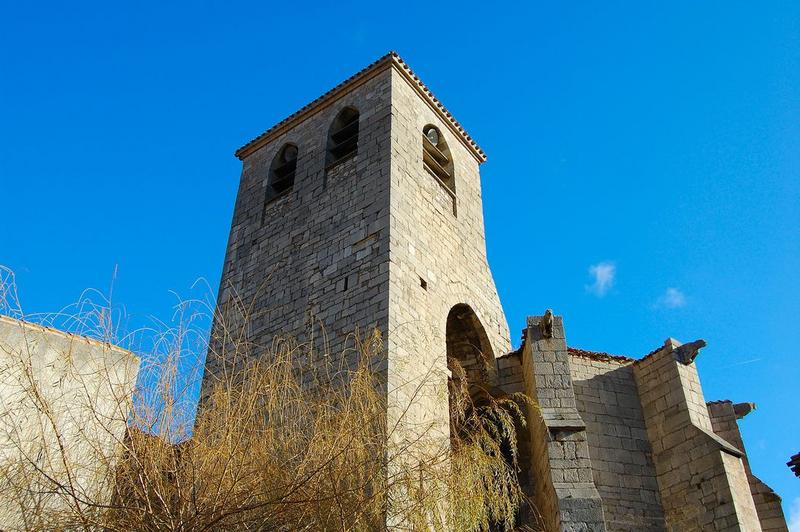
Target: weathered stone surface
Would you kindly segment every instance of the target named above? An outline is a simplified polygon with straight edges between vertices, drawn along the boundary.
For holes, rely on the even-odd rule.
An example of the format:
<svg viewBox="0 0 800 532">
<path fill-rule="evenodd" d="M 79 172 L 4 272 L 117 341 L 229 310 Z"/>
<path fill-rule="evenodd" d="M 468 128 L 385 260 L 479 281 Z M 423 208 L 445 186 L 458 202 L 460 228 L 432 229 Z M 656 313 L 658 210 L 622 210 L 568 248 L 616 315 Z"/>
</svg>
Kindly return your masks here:
<svg viewBox="0 0 800 532">
<path fill-rule="evenodd" d="M 80 502 L 107 503 L 111 498 L 117 454 L 126 432 L 128 416 L 139 367 L 139 358 L 129 351 L 94 340 L 6 317 L 0 315 L 0 467 L 29 465 L 34 460 L 39 473 L 25 477 L 26 481 L 13 486 L 0 484 L 0 526 L 6 530 L 26 529 L 25 512 L 36 513 L 36 507 L 55 512 L 72 508 L 77 501 L 54 490 L 54 483 L 73 487 Z M 31 487 L 33 492 L 21 495 L 15 490 Z M 31 503 L 31 508 L 21 508 L 20 503 Z"/>
<path fill-rule="evenodd" d="M 390 420 L 400 428 L 388 437 L 399 442 L 412 441 L 420 431 L 431 431 L 447 442 L 449 358 L 459 361 L 468 380 L 486 393 L 526 392 L 537 403 L 528 410 L 528 427 L 520 436 L 521 481 L 537 509 L 521 517 L 551 530 L 579 531 L 624 530 L 759 530 L 753 479 L 742 460 L 743 448 L 714 432 L 693 361 L 705 341 L 683 344 L 670 338 L 662 348 L 639 360 L 567 349 L 562 318 L 550 312 L 528 318 L 521 349 L 511 353 L 508 329 L 486 258 L 479 166 L 484 153 L 397 56 L 391 53 L 239 150 L 243 166 L 218 298 L 221 312 L 240 300 L 250 309 L 248 338 L 266 349 L 277 337 L 289 335 L 335 357 L 343 352 L 351 332 L 377 327 L 385 338 L 386 362 L 380 368 L 391 407 Z M 326 167 L 329 129 L 335 117 L 348 106 L 359 111 L 357 155 Z M 294 185 L 287 193 L 267 203 L 269 168 L 287 142 L 298 148 Z M 424 148 L 423 132 L 433 126 L 443 146 Z M 212 379 L 223 360 L 209 357 L 205 376 Z M 442 167 L 430 172 L 430 160 L 441 152 L 446 158 Z M 211 345 L 221 351 L 217 323 Z"/>
<path fill-rule="evenodd" d="M 666 530 L 651 449 L 631 363 L 626 361 L 598 360 L 584 356 L 572 356 L 569 361 L 579 411 L 587 426 L 587 438 L 595 482 L 601 497 L 609 530 L 631 531 L 646 530 Z"/>
<path fill-rule="evenodd" d="M 668 530 L 738 530 L 757 531 L 761 529 L 741 458 L 742 452 L 714 433 L 700 384 L 696 366 L 675 354 L 682 344 L 670 338 L 662 348 L 634 364 L 634 374 L 638 388 L 649 439 L 653 450 L 653 460 L 660 489 L 661 500 Z"/>
<path fill-rule="evenodd" d="M 524 456 L 531 462 L 527 469 L 530 494 L 545 523 L 547 530 L 581 530 L 602 531 L 606 530 L 601 499 L 594 482 L 588 444 L 586 440 L 586 426 L 577 409 L 569 367 L 569 359 L 561 316 L 529 317 L 520 357 L 525 392 L 535 401 L 535 406 L 528 408 L 528 451 Z M 514 384 L 516 380 L 510 379 L 500 385 Z M 542 327 L 542 321 L 551 321 L 550 325 Z"/>
<path fill-rule="evenodd" d="M 389 56 L 347 83 L 262 140 L 242 152 L 243 166 L 218 296 L 219 314 L 236 319 L 229 311 L 232 304 L 253 310 L 248 317 L 248 339 L 265 350 L 280 336 L 313 344 L 315 351 L 337 358 L 347 349 L 349 335 L 377 328 L 383 335 L 386 351 L 382 374 L 389 405 L 389 437 L 400 445 L 418 440 L 423 431 L 446 444 L 449 440 L 448 355 L 451 350 L 463 364 L 474 357 L 458 353 L 480 351 L 480 359 L 489 361 L 485 371 L 479 363 L 465 369 L 490 384 L 495 380 L 494 357 L 510 350 L 508 328 L 486 257 L 479 167 L 483 156 L 393 56 Z M 356 156 L 326 168 L 329 129 L 335 117 L 347 106 L 359 112 L 358 145 Z M 270 166 L 287 142 L 299 148 L 293 188 L 279 198 L 266 202 Z M 423 128 L 434 125 L 452 160 L 452 181 L 446 185 L 423 167 Z M 219 372 L 226 359 L 220 321 L 212 334 L 212 350 L 206 364 L 206 382 Z"/>
<path fill-rule="evenodd" d="M 742 460 L 762 530 L 766 532 L 786 532 L 788 529 L 781 505 L 781 498 L 768 486 L 752 473 L 747 455 L 743 453 Z M 756 409 L 755 403 L 742 403 L 734 404 L 730 401 L 714 401 L 706 403 L 714 432 L 744 453 L 745 449 L 737 421 Z"/>
</svg>

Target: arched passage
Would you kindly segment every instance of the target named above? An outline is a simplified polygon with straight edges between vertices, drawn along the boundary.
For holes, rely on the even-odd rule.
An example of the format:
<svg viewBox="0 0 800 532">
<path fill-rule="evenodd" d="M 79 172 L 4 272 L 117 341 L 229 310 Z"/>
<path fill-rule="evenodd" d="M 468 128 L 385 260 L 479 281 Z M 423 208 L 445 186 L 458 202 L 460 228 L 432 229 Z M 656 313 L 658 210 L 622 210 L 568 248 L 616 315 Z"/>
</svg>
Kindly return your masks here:
<svg viewBox="0 0 800 532">
<path fill-rule="evenodd" d="M 463 367 L 463 373 L 467 380 L 473 401 L 480 400 L 480 396 L 489 392 L 491 381 L 490 373 L 493 373 L 494 355 L 487 335 L 477 316 L 470 306 L 465 304 L 457 304 L 449 312 L 446 325 L 446 347 L 448 368 L 456 379 L 461 373 L 457 366 Z"/>
<path fill-rule="evenodd" d="M 497 416 L 500 410 L 507 411 L 509 397 L 498 385 L 495 375 L 496 362 L 491 344 L 483 326 L 472 308 L 465 304 L 457 304 L 448 313 L 446 329 L 447 363 L 452 375 L 449 384 L 451 445 L 475 427 L 481 427 L 485 434 L 490 434 L 499 447 L 499 453 L 506 465 L 513 470 L 515 475 L 521 472 L 523 482 L 527 480 L 527 463 L 523 464 L 524 469 L 520 470 L 519 463 L 515 458 L 518 447 L 514 442 L 528 438 L 517 415 L 512 415 L 514 420 L 510 429 L 502 416 Z M 493 521 L 489 530 L 508 530 L 507 523 Z M 467 389 L 469 394 L 469 399 L 461 403 Z M 526 447 L 524 460 L 529 460 Z M 509 430 L 514 432 L 514 436 L 509 436 Z M 456 406 L 454 401 L 460 401 L 460 405 Z"/>
</svg>

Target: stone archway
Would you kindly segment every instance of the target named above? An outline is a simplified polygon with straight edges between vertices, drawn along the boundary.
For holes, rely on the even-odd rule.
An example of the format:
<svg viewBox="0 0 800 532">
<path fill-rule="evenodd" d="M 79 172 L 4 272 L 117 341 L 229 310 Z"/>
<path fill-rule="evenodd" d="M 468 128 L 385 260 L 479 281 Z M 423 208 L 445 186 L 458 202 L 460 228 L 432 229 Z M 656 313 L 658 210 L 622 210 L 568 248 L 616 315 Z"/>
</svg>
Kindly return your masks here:
<svg viewBox="0 0 800 532">
<path fill-rule="evenodd" d="M 474 415 L 481 419 L 480 424 L 496 422 L 494 415 L 497 408 L 506 408 L 494 400 L 509 397 L 498 385 L 496 362 L 491 344 L 484 328 L 473 309 L 468 304 L 456 304 L 450 311 L 447 318 L 446 332 L 447 362 L 451 375 L 448 383 L 449 387 L 451 444 L 466 425 L 461 425 L 475 423 Z M 514 445 L 514 440 L 503 437 L 497 441 L 502 458 L 510 468 L 515 463 L 514 454 L 520 448 Z M 469 400 L 464 412 L 454 409 L 454 399 L 464 397 L 464 387 L 465 383 L 469 392 Z M 490 525 L 490 530 L 506 530 L 504 523 L 497 522 Z M 516 421 L 513 430 L 524 438 L 528 435 L 520 431 L 524 428 Z M 494 434 L 500 434 L 504 432 L 498 423 Z M 523 475 L 528 474 L 526 467 Z"/>
<path fill-rule="evenodd" d="M 446 325 L 446 348 L 448 368 L 454 377 L 461 373 L 457 368 L 459 364 L 469 384 L 471 395 L 474 401 L 479 399 L 480 394 L 488 393 L 494 379 L 494 356 L 490 342 L 483 326 L 472 308 L 466 304 L 456 304 L 449 312 Z"/>
</svg>

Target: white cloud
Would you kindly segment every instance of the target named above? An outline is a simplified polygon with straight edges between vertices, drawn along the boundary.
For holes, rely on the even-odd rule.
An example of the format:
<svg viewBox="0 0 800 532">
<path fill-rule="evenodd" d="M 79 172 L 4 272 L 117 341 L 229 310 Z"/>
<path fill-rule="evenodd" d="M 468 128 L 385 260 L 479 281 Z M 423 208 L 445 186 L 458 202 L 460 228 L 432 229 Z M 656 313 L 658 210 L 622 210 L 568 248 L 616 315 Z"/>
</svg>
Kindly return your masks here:
<svg viewBox="0 0 800 532">
<path fill-rule="evenodd" d="M 789 532 L 800 532 L 800 497 L 796 497 L 791 503 L 789 507 L 788 526 Z"/>
<path fill-rule="evenodd" d="M 678 308 L 686 305 L 686 296 L 682 291 L 676 288 L 670 287 L 664 293 L 657 301 L 657 306 L 668 308 Z"/>
<path fill-rule="evenodd" d="M 614 285 L 616 274 L 616 266 L 611 262 L 601 262 L 589 267 L 588 272 L 593 279 L 593 283 L 585 287 L 587 291 L 599 297 L 604 297 Z"/>
</svg>

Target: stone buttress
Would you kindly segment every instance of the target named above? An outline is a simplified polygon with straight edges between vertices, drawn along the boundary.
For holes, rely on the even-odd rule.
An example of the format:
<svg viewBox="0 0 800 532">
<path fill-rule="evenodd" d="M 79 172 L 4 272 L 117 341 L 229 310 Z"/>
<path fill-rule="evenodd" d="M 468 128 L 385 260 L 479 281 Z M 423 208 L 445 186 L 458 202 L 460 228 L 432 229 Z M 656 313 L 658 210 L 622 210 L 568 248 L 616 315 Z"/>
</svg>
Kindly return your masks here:
<svg viewBox="0 0 800 532">
<path fill-rule="evenodd" d="M 528 490 L 546 530 L 683 531 L 732 531 L 787 530 L 778 495 L 751 473 L 736 420 L 754 408 L 748 404 L 733 405 L 729 400 L 705 403 L 694 359 L 705 344 L 704 340 L 683 344 L 670 338 L 664 345 L 639 360 L 567 347 L 561 318 L 548 315 L 528 318 L 521 349 L 497 360 L 499 385 L 509 393 L 525 391 L 537 402 L 529 411 L 529 445 L 521 447 L 527 463 Z"/>
</svg>

